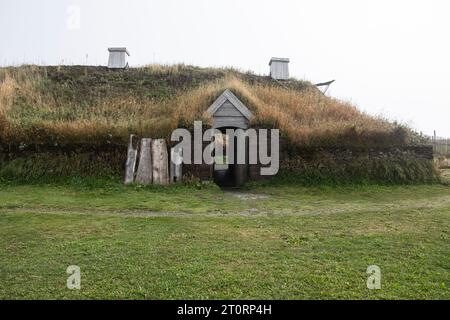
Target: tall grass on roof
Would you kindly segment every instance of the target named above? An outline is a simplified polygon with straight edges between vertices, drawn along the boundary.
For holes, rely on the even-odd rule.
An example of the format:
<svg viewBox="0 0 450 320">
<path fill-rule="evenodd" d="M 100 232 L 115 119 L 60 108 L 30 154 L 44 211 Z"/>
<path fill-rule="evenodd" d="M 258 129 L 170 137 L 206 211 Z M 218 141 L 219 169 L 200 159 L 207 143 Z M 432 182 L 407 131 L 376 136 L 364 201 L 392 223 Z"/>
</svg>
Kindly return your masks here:
<svg viewBox="0 0 450 320">
<path fill-rule="evenodd" d="M 129 133 L 155 138 L 168 137 L 176 127 L 192 127 L 194 119 L 211 123 L 204 111 L 226 89 L 232 90 L 254 114 L 251 125 L 255 127 L 279 128 L 283 137 L 294 146 L 357 146 L 370 147 L 404 145 L 413 142 L 414 134 L 409 129 L 378 117 L 372 117 L 360 111 L 350 103 L 324 96 L 310 84 L 303 81 L 291 80 L 285 83 L 286 88 L 268 78 L 228 69 L 201 68 L 183 65 L 165 66 L 156 65 L 117 71 L 99 67 L 44 67 L 28 66 L 0 69 L 0 142 L 14 144 L 63 144 L 84 143 L 101 145 L 107 143 L 126 143 Z"/>
</svg>

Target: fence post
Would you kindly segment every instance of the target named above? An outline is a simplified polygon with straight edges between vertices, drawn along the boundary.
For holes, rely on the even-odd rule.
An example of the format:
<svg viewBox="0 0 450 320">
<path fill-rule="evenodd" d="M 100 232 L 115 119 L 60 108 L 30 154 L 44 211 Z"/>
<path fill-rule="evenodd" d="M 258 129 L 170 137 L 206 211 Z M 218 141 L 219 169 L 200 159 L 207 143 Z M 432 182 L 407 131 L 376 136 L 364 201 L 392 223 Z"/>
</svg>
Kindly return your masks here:
<svg viewBox="0 0 450 320">
<path fill-rule="evenodd" d="M 128 147 L 127 157 L 126 166 L 125 179 L 124 183 L 126 184 L 130 184 L 134 182 L 134 175 L 135 171 L 137 154 L 137 150 L 133 146 L 133 139 L 134 135 L 130 135 L 130 139 Z"/>
<path fill-rule="evenodd" d="M 151 145 L 152 139 L 148 138 L 142 138 L 141 143 L 139 161 L 138 168 L 136 176 L 136 182 L 144 185 L 148 185 L 152 183 L 152 166 Z"/>
<path fill-rule="evenodd" d="M 436 154 L 437 152 L 437 147 L 436 142 L 437 144 L 436 135 L 436 130 L 434 130 L 433 141 L 433 153 Z"/>
<path fill-rule="evenodd" d="M 181 150 L 178 150 L 174 148 L 171 148 L 170 167 L 170 182 L 172 183 L 181 182 L 182 178 L 182 155 Z"/>
<path fill-rule="evenodd" d="M 152 152 L 153 168 L 153 184 L 167 185 L 169 182 L 169 164 L 167 147 L 166 143 L 164 139 L 156 139 L 152 141 L 151 148 Z"/>
</svg>

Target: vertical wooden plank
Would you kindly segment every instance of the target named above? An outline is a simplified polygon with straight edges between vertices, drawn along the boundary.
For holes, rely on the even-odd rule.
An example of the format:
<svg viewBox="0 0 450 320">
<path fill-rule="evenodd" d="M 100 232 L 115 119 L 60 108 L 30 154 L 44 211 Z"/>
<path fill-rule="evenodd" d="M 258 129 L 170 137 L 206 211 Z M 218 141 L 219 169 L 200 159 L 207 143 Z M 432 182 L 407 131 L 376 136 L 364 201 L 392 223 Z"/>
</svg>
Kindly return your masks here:
<svg viewBox="0 0 450 320">
<path fill-rule="evenodd" d="M 136 176 L 136 182 L 144 185 L 148 185 L 152 183 L 152 164 L 151 145 L 152 139 L 148 138 L 143 138 L 141 141 L 139 161 L 138 168 Z"/>
<path fill-rule="evenodd" d="M 132 184 L 134 181 L 134 177 L 135 169 L 136 165 L 137 151 L 133 146 L 133 139 L 134 135 L 130 135 L 130 139 L 128 147 L 127 158 L 125 172 L 125 179 L 124 183 L 127 184 Z"/>
<path fill-rule="evenodd" d="M 437 151 L 436 138 L 436 130 L 434 130 L 433 141 L 433 151 L 435 155 Z"/>
<path fill-rule="evenodd" d="M 153 164 L 153 183 L 159 185 L 167 185 L 169 182 L 169 168 L 167 147 L 166 143 L 164 139 L 156 139 L 152 141 L 151 148 Z"/>
<path fill-rule="evenodd" d="M 177 150 L 173 148 L 171 150 L 170 172 L 170 182 L 173 183 L 181 182 L 182 180 L 182 157 L 181 150 Z"/>
</svg>

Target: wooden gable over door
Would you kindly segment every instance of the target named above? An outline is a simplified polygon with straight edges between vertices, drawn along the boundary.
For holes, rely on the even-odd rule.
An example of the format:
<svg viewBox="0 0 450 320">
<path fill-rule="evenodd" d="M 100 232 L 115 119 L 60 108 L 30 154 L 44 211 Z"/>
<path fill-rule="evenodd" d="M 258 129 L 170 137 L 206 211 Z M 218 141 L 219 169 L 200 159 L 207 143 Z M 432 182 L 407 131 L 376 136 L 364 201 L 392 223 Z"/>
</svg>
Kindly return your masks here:
<svg viewBox="0 0 450 320">
<path fill-rule="evenodd" d="M 213 128 L 223 128 L 230 127 L 234 128 L 247 129 L 252 116 L 251 112 L 247 108 L 231 91 L 227 89 L 222 93 L 208 109 L 207 112 L 209 114 L 213 117 Z"/>
</svg>

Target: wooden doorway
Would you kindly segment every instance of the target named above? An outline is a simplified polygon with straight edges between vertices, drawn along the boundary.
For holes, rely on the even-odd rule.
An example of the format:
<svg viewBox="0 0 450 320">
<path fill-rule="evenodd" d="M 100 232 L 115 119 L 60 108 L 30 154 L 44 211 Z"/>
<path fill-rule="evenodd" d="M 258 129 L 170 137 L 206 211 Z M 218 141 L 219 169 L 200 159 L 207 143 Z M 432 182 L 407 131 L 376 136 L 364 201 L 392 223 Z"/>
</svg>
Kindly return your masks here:
<svg viewBox="0 0 450 320">
<path fill-rule="evenodd" d="M 237 160 L 239 156 L 237 146 L 238 142 L 236 137 L 234 137 L 234 161 L 230 161 L 230 160 L 226 154 L 226 150 L 230 145 L 230 136 L 225 134 L 226 129 L 221 129 L 222 134 L 220 138 L 218 138 L 220 142 L 219 144 L 222 145 L 224 151 L 224 155 L 220 157 L 218 156 L 215 157 L 215 162 L 213 166 L 213 172 L 214 182 L 221 187 L 226 187 L 230 188 L 235 187 L 239 187 L 243 185 L 247 182 L 248 178 L 248 148 L 248 142 L 246 138 L 245 143 L 244 154 L 245 164 L 237 164 Z"/>
</svg>

